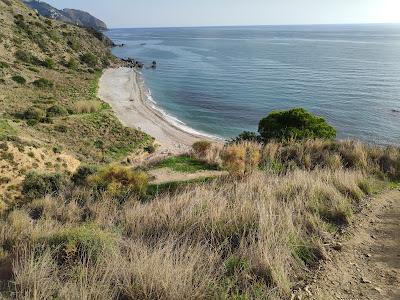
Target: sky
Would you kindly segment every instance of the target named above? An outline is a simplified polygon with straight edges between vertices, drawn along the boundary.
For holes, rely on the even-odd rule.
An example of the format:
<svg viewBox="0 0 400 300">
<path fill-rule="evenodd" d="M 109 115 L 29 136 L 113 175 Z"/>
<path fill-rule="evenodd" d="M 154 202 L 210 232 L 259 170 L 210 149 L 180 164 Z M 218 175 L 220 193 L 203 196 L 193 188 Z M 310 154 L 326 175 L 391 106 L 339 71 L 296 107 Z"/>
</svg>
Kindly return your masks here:
<svg viewBox="0 0 400 300">
<path fill-rule="evenodd" d="M 72 8 L 85 10 L 106 22 L 110 28 L 157 27 L 223 26 L 234 25 L 279 25 L 302 24 L 341 24 L 364 23 L 400 23 L 400 0 L 47 0 L 43 0 L 58 8 Z"/>
</svg>

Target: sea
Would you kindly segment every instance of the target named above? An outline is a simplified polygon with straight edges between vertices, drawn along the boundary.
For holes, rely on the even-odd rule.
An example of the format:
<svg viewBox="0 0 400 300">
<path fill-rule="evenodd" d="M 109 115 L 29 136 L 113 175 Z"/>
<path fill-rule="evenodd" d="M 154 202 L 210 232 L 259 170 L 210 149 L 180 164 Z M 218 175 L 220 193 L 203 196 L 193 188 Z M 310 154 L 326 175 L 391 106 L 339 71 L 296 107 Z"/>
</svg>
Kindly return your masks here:
<svg viewBox="0 0 400 300">
<path fill-rule="evenodd" d="M 355 139 L 370 143 L 400 145 L 400 24 L 364 24 L 358 25 L 259 26 L 236 27 L 113 29 L 107 32 L 108 36 L 124 47 L 117 47 L 112 50 L 115 55 L 122 58 L 132 57 L 144 63 L 142 77 L 148 89 L 148 97 L 167 115 L 181 125 L 203 133 L 227 139 L 234 137 L 243 131 L 257 131 L 259 120 L 273 111 L 301 107 L 324 118 L 337 129 L 339 139 Z M 157 69 L 150 68 L 153 61 L 157 61 Z"/>
</svg>

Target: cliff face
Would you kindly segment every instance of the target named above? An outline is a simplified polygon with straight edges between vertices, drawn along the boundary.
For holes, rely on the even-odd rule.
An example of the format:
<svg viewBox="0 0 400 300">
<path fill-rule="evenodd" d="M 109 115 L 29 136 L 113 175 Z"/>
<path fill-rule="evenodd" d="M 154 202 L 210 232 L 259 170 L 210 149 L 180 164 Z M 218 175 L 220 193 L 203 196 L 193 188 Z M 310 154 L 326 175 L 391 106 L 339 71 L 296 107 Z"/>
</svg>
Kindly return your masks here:
<svg viewBox="0 0 400 300">
<path fill-rule="evenodd" d="M 23 2 L 29 7 L 37 11 L 42 16 L 61 21 L 69 23 L 83 27 L 92 28 L 98 30 L 107 30 L 107 25 L 102 21 L 88 13 L 84 11 L 72 9 L 67 9 L 59 10 L 44 2 L 33 0 L 24 0 Z"/>
</svg>

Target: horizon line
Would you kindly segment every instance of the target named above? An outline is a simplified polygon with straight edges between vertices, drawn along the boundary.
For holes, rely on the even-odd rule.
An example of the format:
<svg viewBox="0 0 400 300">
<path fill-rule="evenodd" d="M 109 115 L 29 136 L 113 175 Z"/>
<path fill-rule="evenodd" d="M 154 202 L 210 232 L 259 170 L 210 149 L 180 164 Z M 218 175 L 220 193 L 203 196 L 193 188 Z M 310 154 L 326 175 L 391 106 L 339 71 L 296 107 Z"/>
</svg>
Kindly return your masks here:
<svg viewBox="0 0 400 300">
<path fill-rule="evenodd" d="M 400 22 L 371 22 L 367 23 L 314 23 L 292 24 L 270 24 L 248 25 L 197 25 L 191 26 L 150 26 L 144 27 L 146 26 L 128 27 L 110 27 L 109 30 L 114 29 L 172 29 L 177 28 L 175 29 L 182 28 L 216 28 L 239 27 L 287 27 L 310 26 L 335 26 L 358 25 L 400 25 Z"/>
</svg>

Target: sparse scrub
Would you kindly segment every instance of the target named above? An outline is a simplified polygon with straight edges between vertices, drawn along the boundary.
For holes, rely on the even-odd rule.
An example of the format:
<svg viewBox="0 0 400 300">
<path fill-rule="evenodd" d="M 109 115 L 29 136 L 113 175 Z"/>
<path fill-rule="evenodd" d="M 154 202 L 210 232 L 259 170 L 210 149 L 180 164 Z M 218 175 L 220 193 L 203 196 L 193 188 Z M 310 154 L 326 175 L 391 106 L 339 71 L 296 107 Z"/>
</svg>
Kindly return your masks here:
<svg viewBox="0 0 400 300">
<path fill-rule="evenodd" d="M 34 86 L 38 88 L 52 88 L 54 86 L 54 82 L 50 80 L 43 78 L 42 78 L 35 80 L 33 83 Z"/>
<path fill-rule="evenodd" d="M 96 67 L 98 63 L 98 59 L 94 54 L 90 53 L 86 53 L 82 55 L 81 54 L 80 60 L 81 58 L 82 63 L 84 63 L 88 66 L 92 68 L 94 68 Z"/>
</svg>

